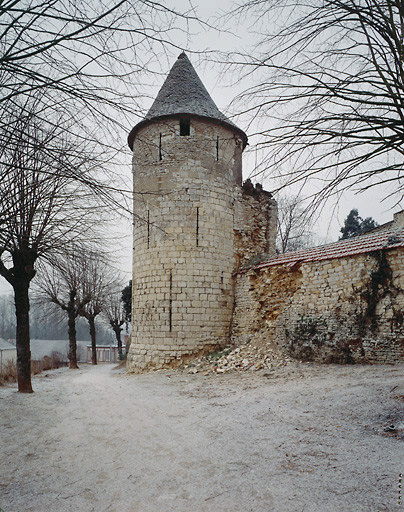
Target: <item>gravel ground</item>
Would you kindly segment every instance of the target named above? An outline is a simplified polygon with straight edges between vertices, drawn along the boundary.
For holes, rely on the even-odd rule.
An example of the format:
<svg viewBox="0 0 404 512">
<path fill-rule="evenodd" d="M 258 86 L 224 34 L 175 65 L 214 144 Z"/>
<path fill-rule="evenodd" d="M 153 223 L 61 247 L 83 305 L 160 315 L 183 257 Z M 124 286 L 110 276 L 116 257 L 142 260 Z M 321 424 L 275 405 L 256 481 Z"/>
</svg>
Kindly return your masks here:
<svg viewBox="0 0 404 512">
<path fill-rule="evenodd" d="M 344 511 L 349 512 L 404 511 L 404 495 L 399 503 L 399 474 L 404 472 L 404 399 L 403 366 L 325 366 L 291 364 L 268 372 L 192 375 L 185 371 L 168 371 L 131 377 L 108 365 L 95 367 L 85 366 L 76 371 L 61 369 L 34 378 L 35 394 L 19 395 L 14 387 L 0 388 L 0 509 L 5 512 L 102 511 L 139 512 L 259 511 L 291 512 Z M 390 424 L 392 432 L 384 432 Z"/>
</svg>

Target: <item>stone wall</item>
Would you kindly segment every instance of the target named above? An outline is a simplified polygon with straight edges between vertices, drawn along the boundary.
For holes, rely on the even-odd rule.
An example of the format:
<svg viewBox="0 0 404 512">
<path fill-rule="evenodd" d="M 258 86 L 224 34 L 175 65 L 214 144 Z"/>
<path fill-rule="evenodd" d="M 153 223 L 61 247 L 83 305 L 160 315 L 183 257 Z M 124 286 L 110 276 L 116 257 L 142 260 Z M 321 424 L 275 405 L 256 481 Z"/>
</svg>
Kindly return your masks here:
<svg viewBox="0 0 404 512">
<path fill-rule="evenodd" d="M 183 359 L 187 355 L 209 350 L 228 343 L 233 303 L 233 281 L 232 274 L 234 266 L 233 219 L 234 193 L 240 160 L 241 142 L 229 128 L 192 118 L 190 136 L 179 136 L 179 119 L 172 118 L 151 123 L 141 128 L 135 138 L 133 152 L 134 186 L 134 230 L 133 295 L 132 314 L 133 320 L 132 341 L 128 358 L 128 371 L 137 371 L 152 367 L 161 367 Z"/>
<path fill-rule="evenodd" d="M 345 363 L 354 362 L 391 362 L 404 359 L 404 249 L 397 248 L 370 253 L 320 261 L 269 266 L 240 273 L 237 279 L 232 338 L 237 343 L 249 341 L 270 340 L 286 353 L 298 359 Z"/>
<path fill-rule="evenodd" d="M 251 185 L 241 186 L 241 164 L 242 142 L 237 133 L 226 127 L 207 120 L 191 118 L 190 135 L 181 136 L 179 118 L 172 117 L 151 122 L 137 131 L 133 147 L 134 197 L 134 224 L 132 316 L 132 337 L 127 366 L 128 371 L 142 371 L 148 368 L 158 368 L 178 363 L 189 357 L 221 347 L 229 343 L 234 300 L 234 268 L 258 253 L 275 253 L 276 203 L 266 191 Z"/>
<path fill-rule="evenodd" d="M 241 267 L 255 258 L 264 258 L 274 255 L 276 250 L 277 208 L 277 204 L 270 193 L 266 191 L 257 183 L 254 188 L 250 180 L 247 180 L 240 189 L 238 188 L 235 201 L 234 216 L 234 229 L 236 268 Z"/>
</svg>

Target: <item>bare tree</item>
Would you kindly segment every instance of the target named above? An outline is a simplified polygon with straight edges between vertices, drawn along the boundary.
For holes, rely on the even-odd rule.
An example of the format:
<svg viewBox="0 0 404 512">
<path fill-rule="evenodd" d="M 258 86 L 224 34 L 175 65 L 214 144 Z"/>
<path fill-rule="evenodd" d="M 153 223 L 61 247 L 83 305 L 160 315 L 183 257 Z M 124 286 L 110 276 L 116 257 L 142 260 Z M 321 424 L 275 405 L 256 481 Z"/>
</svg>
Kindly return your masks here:
<svg viewBox="0 0 404 512">
<path fill-rule="evenodd" d="M 297 196 L 282 196 L 277 198 L 278 208 L 277 231 L 277 249 L 279 253 L 294 251 L 313 245 L 312 224 L 312 217 L 311 213 L 304 205 L 302 200 Z"/>
<path fill-rule="evenodd" d="M 111 268 L 108 264 L 105 257 L 98 253 L 91 252 L 83 263 L 82 282 L 82 297 L 89 293 L 90 299 L 79 311 L 79 314 L 87 319 L 89 326 L 92 350 L 92 364 L 97 365 L 96 337 L 96 331 L 95 320 L 98 315 L 106 308 L 111 291 L 115 284 Z"/>
<path fill-rule="evenodd" d="M 59 308 L 65 313 L 67 317 L 69 344 L 69 367 L 72 369 L 78 369 L 77 359 L 76 318 L 82 314 L 85 307 L 91 300 L 91 294 L 92 290 L 85 277 L 87 272 L 87 262 L 86 255 L 77 249 L 56 261 L 54 261 L 51 267 L 43 270 L 40 278 L 37 283 L 43 302 L 48 302 Z"/>
<path fill-rule="evenodd" d="M 262 126 L 260 146 L 267 152 L 267 159 L 257 172 L 278 168 L 290 184 L 314 178 L 323 180 L 322 190 L 316 196 L 320 201 L 336 191 L 352 187 L 361 191 L 377 186 L 387 187 L 392 184 L 394 193 L 399 192 L 403 198 L 404 112 L 404 12 L 402 0 L 310 0 L 304 3 L 282 0 L 250 0 L 236 11 L 242 17 L 253 16 L 254 30 L 265 34 L 250 54 L 232 55 L 232 62 L 242 67 L 244 75 L 254 79 L 254 84 L 238 98 L 248 104 L 248 112 L 266 121 Z"/>
<path fill-rule="evenodd" d="M 118 347 L 118 351 L 120 359 L 123 357 L 122 348 L 121 332 L 125 323 L 125 313 L 123 305 L 118 293 L 110 296 L 109 300 L 106 304 L 104 314 L 115 334 L 117 342 Z"/>
<path fill-rule="evenodd" d="M 150 62 L 153 56 L 157 58 L 167 45 L 175 46 L 174 39 L 178 31 L 185 30 L 190 22 L 200 23 L 191 8 L 183 13 L 155 1 L 139 0 L 134 3 L 127 0 L 109 1 L 55 0 L 49 3 L 38 0 L 6 0 L 0 3 L 0 83 L 2 92 L 0 102 L 5 102 L 16 97 L 41 91 L 45 94 L 47 107 L 58 111 L 62 109 L 71 114 L 73 104 L 78 102 L 88 115 L 109 115 L 103 108 L 112 106 L 118 110 L 134 112 L 140 108 L 138 101 L 141 97 L 136 90 L 142 71 L 151 69 Z"/>
<path fill-rule="evenodd" d="M 150 73 L 159 72 L 159 64 L 170 46 L 175 47 L 178 34 L 187 31 L 190 23 L 200 24 L 191 7 L 182 13 L 159 2 L 140 0 L 134 3 L 127 0 L 100 0 L 96 1 L 70 0 L 5 0 L 0 3 L 0 162 L 3 168 L 0 177 L 3 182 L 7 180 L 7 159 L 3 159 L 2 149 L 18 143 L 9 124 L 9 117 L 14 115 L 16 102 L 21 109 L 35 97 L 37 102 L 36 116 L 51 129 L 63 127 L 64 131 L 83 143 L 93 142 L 93 153 L 107 164 L 102 168 L 110 182 L 97 191 L 109 201 L 115 202 L 115 207 L 130 209 L 130 188 L 124 174 L 113 169 L 121 163 L 120 156 L 124 143 L 122 135 L 139 115 L 144 115 L 145 83 Z M 122 191 L 120 201 L 111 191 Z"/>
<path fill-rule="evenodd" d="M 55 126 L 50 132 L 36 117 L 33 113 L 23 109 L 23 114 L 19 110 L 14 117 L 13 136 L 18 143 L 1 148 L 3 158 L 0 171 L 0 197 L 2 201 L 0 211 L 0 274 L 13 286 L 16 315 L 16 332 L 18 388 L 20 392 L 32 392 L 30 369 L 29 298 L 29 290 L 30 284 L 36 273 L 36 263 L 38 259 L 51 259 L 59 253 L 65 252 L 67 244 L 84 236 L 90 237 L 89 231 L 94 227 L 90 222 L 96 212 L 95 205 L 98 200 L 90 188 L 72 178 L 71 169 L 79 169 L 83 176 L 87 175 L 95 163 L 83 148 L 70 143 Z"/>
</svg>

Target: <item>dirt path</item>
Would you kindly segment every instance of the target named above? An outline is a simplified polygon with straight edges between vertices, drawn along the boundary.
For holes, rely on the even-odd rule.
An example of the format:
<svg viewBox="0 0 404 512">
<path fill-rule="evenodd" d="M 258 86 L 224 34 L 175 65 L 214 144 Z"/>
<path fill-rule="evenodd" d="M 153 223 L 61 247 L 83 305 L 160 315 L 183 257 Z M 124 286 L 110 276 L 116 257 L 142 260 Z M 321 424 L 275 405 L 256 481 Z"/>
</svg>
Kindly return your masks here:
<svg viewBox="0 0 404 512">
<path fill-rule="evenodd" d="M 344 511 L 349 512 L 404 511 L 404 495 L 399 506 L 399 473 L 404 473 L 404 403 L 403 366 L 343 367 L 286 367 L 273 374 L 190 375 L 177 372 L 158 373 L 141 376 L 127 376 L 102 365 L 74 371 L 60 370 L 34 379 L 35 395 L 20 395 L 12 388 L 0 388 L 0 507 L 4 512 L 171 511 L 291 512 Z M 398 431 L 386 435 L 383 428 L 393 422 Z"/>
</svg>

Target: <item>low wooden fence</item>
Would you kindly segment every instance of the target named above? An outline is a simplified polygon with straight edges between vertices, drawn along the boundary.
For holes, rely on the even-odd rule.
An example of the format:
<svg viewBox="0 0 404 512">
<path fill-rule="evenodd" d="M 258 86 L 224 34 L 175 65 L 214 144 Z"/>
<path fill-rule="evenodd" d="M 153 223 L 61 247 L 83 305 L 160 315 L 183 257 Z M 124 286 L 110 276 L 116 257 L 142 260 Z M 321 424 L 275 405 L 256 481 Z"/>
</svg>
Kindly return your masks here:
<svg viewBox="0 0 404 512">
<path fill-rule="evenodd" d="M 103 346 L 96 346 L 97 358 L 97 363 L 115 363 L 119 362 L 119 358 L 118 347 L 110 345 L 110 346 L 107 345 Z M 92 358 L 92 349 L 91 345 L 87 345 L 86 362 L 91 362 Z M 125 354 L 125 346 L 122 346 L 122 353 Z"/>
</svg>

